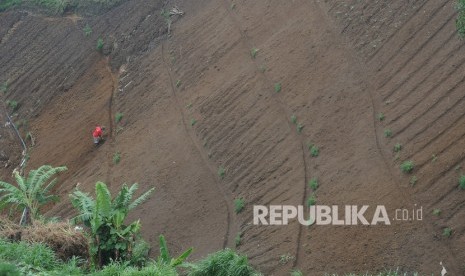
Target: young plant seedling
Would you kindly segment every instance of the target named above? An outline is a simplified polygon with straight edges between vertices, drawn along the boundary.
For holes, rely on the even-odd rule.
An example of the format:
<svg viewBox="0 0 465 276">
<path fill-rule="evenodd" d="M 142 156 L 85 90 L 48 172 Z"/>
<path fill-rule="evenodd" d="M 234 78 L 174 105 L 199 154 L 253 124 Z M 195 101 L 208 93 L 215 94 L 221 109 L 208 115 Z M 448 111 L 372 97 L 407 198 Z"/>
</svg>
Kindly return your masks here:
<svg viewBox="0 0 465 276">
<path fill-rule="evenodd" d="M 310 178 L 308 185 L 309 183 L 310 188 L 314 191 L 316 191 L 316 189 L 317 189 L 319 185 L 318 184 L 317 178 L 312 178 L 311 180 Z"/>
<path fill-rule="evenodd" d="M 452 234 L 452 229 L 449 227 L 447 227 L 443 229 L 443 236 L 449 238 Z"/>
<path fill-rule="evenodd" d="M 291 121 L 293 124 L 297 124 L 297 119 L 296 115 L 292 115 L 291 117 Z"/>
<path fill-rule="evenodd" d="M 384 136 L 387 138 L 392 137 L 392 131 L 389 129 L 385 129 L 384 132 Z"/>
<path fill-rule="evenodd" d="M 123 113 L 118 112 L 118 113 L 115 114 L 115 121 L 116 123 L 120 123 L 123 117 Z"/>
<path fill-rule="evenodd" d="M 394 146 L 394 152 L 397 152 L 401 151 L 402 147 L 403 146 L 399 143 L 396 143 Z"/>
<path fill-rule="evenodd" d="M 116 166 L 117 163 L 118 165 L 121 160 L 121 154 L 120 152 L 116 152 L 113 157 L 113 162 Z"/>
<path fill-rule="evenodd" d="M 86 37 L 90 36 L 92 34 L 92 30 L 90 26 L 87 24 L 86 23 L 85 29 L 84 27 L 83 31 Z"/>
<path fill-rule="evenodd" d="M 297 132 L 300 133 L 301 133 L 304 127 L 301 123 L 298 123 L 297 126 Z"/>
<path fill-rule="evenodd" d="M 460 189 L 465 190 L 465 175 L 461 175 L 459 179 L 459 185 Z"/>
<path fill-rule="evenodd" d="M 433 211 L 433 215 L 438 216 L 440 216 L 441 212 L 441 209 L 434 209 Z"/>
<path fill-rule="evenodd" d="M 279 93 L 281 90 L 281 83 L 277 83 L 274 85 L 274 89 L 276 93 Z"/>
<path fill-rule="evenodd" d="M 258 49 L 254 47 L 254 48 L 251 49 L 251 56 L 254 60 L 255 59 L 257 54 L 259 50 L 260 49 Z"/>
<path fill-rule="evenodd" d="M 386 118 L 385 117 L 383 113 L 379 113 L 378 116 L 377 115 L 379 121 L 382 121 Z"/>
<path fill-rule="evenodd" d="M 409 160 L 405 161 L 400 165 L 400 167 L 402 172 L 407 173 L 408 173 L 412 172 L 415 166 L 413 161 Z"/>
<path fill-rule="evenodd" d="M 239 199 L 235 199 L 234 202 L 235 210 L 236 214 L 239 214 L 244 208 L 245 204 L 245 200 L 242 198 L 237 198 Z"/>
<path fill-rule="evenodd" d="M 225 175 L 226 172 L 224 167 L 220 166 L 218 170 L 218 176 L 221 178 L 219 179 L 224 179 Z"/>
<path fill-rule="evenodd" d="M 416 184 L 417 180 L 418 180 L 416 176 L 415 175 L 411 177 L 410 181 L 410 185 L 413 186 Z"/>
<path fill-rule="evenodd" d="M 192 118 L 190 123 L 192 127 L 193 126 L 197 123 L 197 120 L 193 119 Z"/>
<path fill-rule="evenodd" d="M 312 193 L 312 194 L 307 200 L 307 205 L 308 207 L 312 206 L 316 204 L 316 197 L 314 193 Z"/>
</svg>

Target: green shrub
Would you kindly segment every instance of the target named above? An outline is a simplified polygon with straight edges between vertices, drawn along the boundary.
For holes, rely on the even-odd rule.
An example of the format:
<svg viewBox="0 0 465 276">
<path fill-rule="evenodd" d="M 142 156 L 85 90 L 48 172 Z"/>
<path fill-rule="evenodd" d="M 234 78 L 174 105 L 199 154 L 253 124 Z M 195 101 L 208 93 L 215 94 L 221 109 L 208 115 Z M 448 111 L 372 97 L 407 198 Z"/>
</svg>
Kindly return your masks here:
<svg viewBox="0 0 465 276">
<path fill-rule="evenodd" d="M 291 117 L 291 121 L 293 124 L 297 124 L 297 119 L 296 115 L 292 115 Z"/>
<path fill-rule="evenodd" d="M 191 119 L 190 124 L 192 126 L 194 126 L 197 122 L 197 120 L 195 119 Z"/>
<path fill-rule="evenodd" d="M 121 121 L 122 119 L 124 115 L 122 115 L 124 114 L 119 112 L 115 114 L 115 119 L 116 123 L 122 122 Z"/>
<path fill-rule="evenodd" d="M 297 132 L 300 133 L 301 133 L 304 127 L 301 123 L 298 123 L 296 129 L 297 127 Z"/>
<path fill-rule="evenodd" d="M 402 147 L 403 146 L 399 143 L 396 143 L 394 146 L 394 152 L 397 152 L 401 151 Z"/>
<path fill-rule="evenodd" d="M 235 211 L 237 214 L 241 212 L 243 209 L 245 205 L 245 202 L 243 198 L 239 198 L 234 200 Z"/>
<path fill-rule="evenodd" d="M 409 173 L 413 171 L 414 167 L 414 162 L 410 160 L 406 161 L 404 161 L 400 166 L 402 172 L 407 173 Z"/>
<path fill-rule="evenodd" d="M 6 80 L 4 83 L 0 84 L 0 90 L 2 93 L 6 93 L 8 90 L 8 83 Z"/>
<path fill-rule="evenodd" d="M 303 276 L 303 273 L 299 270 L 292 270 L 290 275 L 293 276 Z"/>
<path fill-rule="evenodd" d="M 416 184 L 417 180 L 418 180 L 416 176 L 415 175 L 411 177 L 410 182 L 409 182 L 411 186 L 414 186 Z"/>
<path fill-rule="evenodd" d="M 13 111 L 11 112 L 15 112 L 19 107 L 19 105 L 17 101 L 13 100 L 7 100 L 6 103 L 8 107 Z"/>
<path fill-rule="evenodd" d="M 97 42 L 97 46 L 96 47 L 97 51 L 101 52 L 103 48 L 104 44 L 104 42 L 102 38 L 98 38 Z"/>
<path fill-rule="evenodd" d="M 19 270 L 17 269 L 15 265 L 8 263 L 4 263 L 0 262 L 0 275 L 5 276 L 19 276 L 21 275 Z"/>
<path fill-rule="evenodd" d="M 465 190 L 465 175 L 461 175 L 459 179 L 459 187 L 463 190 Z"/>
<path fill-rule="evenodd" d="M 176 87 L 180 87 L 181 83 L 181 80 L 178 79 L 176 82 Z"/>
<path fill-rule="evenodd" d="M 279 93 L 281 90 L 281 83 L 277 83 L 274 85 L 274 89 L 276 93 Z"/>
<path fill-rule="evenodd" d="M 314 193 L 312 193 L 312 194 L 307 200 L 307 206 L 310 206 L 308 207 L 315 205 L 316 203 L 316 197 Z"/>
<path fill-rule="evenodd" d="M 434 214 L 432 215 L 439 216 L 441 213 L 441 209 L 434 209 L 432 213 Z"/>
<path fill-rule="evenodd" d="M 310 153 L 312 157 L 318 157 L 319 155 L 319 147 L 315 145 L 312 144 L 310 145 L 309 146 Z"/>
<path fill-rule="evenodd" d="M 385 119 L 385 115 L 383 113 L 379 113 L 377 117 L 379 121 L 383 121 Z"/>
<path fill-rule="evenodd" d="M 249 265 L 247 257 L 243 255 L 239 255 L 232 250 L 227 248 L 209 255 L 205 258 L 189 266 L 187 275 L 192 276 L 256 276 L 260 275 Z"/>
<path fill-rule="evenodd" d="M 449 227 L 447 227 L 443 229 L 443 236 L 446 237 L 450 237 L 452 234 L 452 229 Z"/>
<path fill-rule="evenodd" d="M 237 247 L 241 244 L 242 232 L 238 232 L 235 238 L 235 246 Z"/>
</svg>

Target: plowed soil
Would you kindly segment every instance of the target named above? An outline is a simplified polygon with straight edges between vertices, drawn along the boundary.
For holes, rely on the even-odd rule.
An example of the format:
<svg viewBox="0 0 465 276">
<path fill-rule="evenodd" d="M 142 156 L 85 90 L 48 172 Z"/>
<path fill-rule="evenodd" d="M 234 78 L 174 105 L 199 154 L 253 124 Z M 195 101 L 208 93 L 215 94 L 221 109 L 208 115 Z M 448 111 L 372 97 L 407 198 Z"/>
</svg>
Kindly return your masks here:
<svg viewBox="0 0 465 276">
<path fill-rule="evenodd" d="M 235 247 L 235 235 L 242 233 L 241 243 L 236 249 L 248 255 L 253 265 L 266 275 L 288 275 L 292 269 L 300 269 L 306 275 L 323 275 L 327 273 L 374 272 L 398 268 L 402 271 L 439 275 L 441 261 L 451 275 L 465 275 L 465 254 L 464 191 L 458 188 L 458 179 L 463 171 L 465 138 L 463 55 L 463 41 L 456 36 L 454 1 L 358 1 L 245 1 L 213 0 L 167 2 L 143 0 L 126 2 L 101 16 L 85 17 L 70 14 L 62 17 L 50 17 L 30 11 L 13 10 L 0 14 L 0 84 L 8 80 L 9 88 L 0 100 L 15 100 L 21 105 L 13 120 L 28 120 L 20 130 L 23 136 L 30 130 L 36 142 L 30 150 L 29 169 L 45 164 L 68 166 L 69 171 L 61 176 L 56 192 L 62 196 L 61 202 L 49 207 L 47 215 L 68 218 L 74 214 L 67 195 L 77 186 L 91 192 L 97 180 L 104 181 L 115 191 L 124 183 L 138 182 L 142 191 L 155 186 L 154 196 L 131 214 L 131 219 L 142 219 L 144 237 L 156 248 L 158 234 L 165 234 L 174 253 L 191 246 L 195 247 L 194 260 L 225 247 Z M 385 205 L 391 218 L 397 208 L 423 208 L 423 221 L 391 221 L 392 225 L 362 226 L 302 226 L 295 221 L 286 226 L 256 226 L 252 224 L 252 205 L 305 205 L 313 191 L 319 205 Z M 21 148 L 11 130 L 5 127 L 5 109 L 1 115 L 0 152 L 5 151 L 11 165 L 0 170 L 2 179 L 10 179 L 11 171 L 20 161 Z M 106 126 L 106 141 L 97 148 L 92 143 L 91 130 L 98 123 Z M 159 12 L 177 5 L 186 14 L 174 17 L 168 32 L 167 23 Z M 416 165 L 411 175 L 402 174 L 398 166 L 405 160 L 413 160 Z M 247 205 L 241 213 L 235 214 L 233 200 L 243 197 Z M 311 157 L 308 147 L 309 142 L 320 147 L 319 157 Z M 313 177 L 318 177 L 319 189 L 312 191 L 307 183 Z M 95 49 L 99 36 L 106 42 L 101 53 Z M 292 114 L 303 127 L 300 134 L 291 120 Z M 111 159 L 116 152 L 121 152 L 121 162 L 115 165 Z M 450 238 L 441 235 L 446 227 L 453 229 Z M 93 33 L 86 37 L 82 29 L 88 24 Z M 392 152 L 395 143 L 403 144 L 400 153 Z M 116 124 L 114 117 L 119 112 L 124 114 L 122 121 Z M 384 129 L 392 129 L 392 137 L 384 138 Z M 218 175 L 219 168 L 225 168 L 224 179 Z M 413 186 L 409 182 L 413 174 L 418 180 Z M 440 216 L 432 215 L 433 209 L 441 209 Z M 254 59 L 250 54 L 253 48 L 259 49 Z M 386 115 L 383 121 L 376 119 L 379 113 Z M 276 92 L 274 86 L 281 83 L 281 91 Z"/>
</svg>

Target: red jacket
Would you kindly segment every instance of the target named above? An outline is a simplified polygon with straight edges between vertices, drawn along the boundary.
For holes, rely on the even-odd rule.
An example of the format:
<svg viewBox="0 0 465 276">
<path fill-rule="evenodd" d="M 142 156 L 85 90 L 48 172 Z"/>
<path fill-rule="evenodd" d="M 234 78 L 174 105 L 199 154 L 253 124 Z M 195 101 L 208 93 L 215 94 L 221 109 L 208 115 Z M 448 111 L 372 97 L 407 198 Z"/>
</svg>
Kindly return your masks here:
<svg viewBox="0 0 465 276">
<path fill-rule="evenodd" d="M 103 133 L 101 127 L 96 127 L 94 131 L 93 132 L 93 137 L 98 138 L 96 137 L 101 137 Z"/>
</svg>

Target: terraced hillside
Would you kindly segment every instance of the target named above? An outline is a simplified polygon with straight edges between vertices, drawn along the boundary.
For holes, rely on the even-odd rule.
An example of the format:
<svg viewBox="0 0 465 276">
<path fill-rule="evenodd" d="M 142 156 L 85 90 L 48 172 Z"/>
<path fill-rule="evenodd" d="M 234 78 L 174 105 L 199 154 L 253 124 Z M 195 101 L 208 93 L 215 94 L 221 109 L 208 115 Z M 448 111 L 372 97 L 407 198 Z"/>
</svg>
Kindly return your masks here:
<svg viewBox="0 0 465 276">
<path fill-rule="evenodd" d="M 140 182 L 141 190 L 156 186 L 154 197 L 133 213 L 132 218 L 141 218 L 144 237 L 155 245 L 157 234 L 164 233 L 175 252 L 193 245 L 196 258 L 223 247 L 235 247 L 236 236 L 242 236 L 237 249 L 247 254 L 255 266 L 266 275 L 288 275 L 291 269 L 300 269 L 306 275 L 375 271 L 389 268 L 438 274 L 441 261 L 452 275 L 464 274 L 464 255 L 463 192 L 458 187 L 463 151 L 462 114 L 462 43 L 455 34 L 453 1 L 245 1 L 167 1 L 128 1 L 101 16 L 85 17 L 71 14 L 61 17 L 50 17 L 29 11 L 12 10 L 0 14 L 0 83 L 7 81 L 9 86 L 2 100 L 16 100 L 20 105 L 14 120 L 27 120 L 22 135 L 30 131 L 35 139 L 28 166 L 33 168 L 43 164 L 66 165 L 70 168 L 57 192 L 63 200 L 49 209 L 49 214 L 66 218 L 74 214 L 66 195 L 76 186 L 90 191 L 98 179 L 116 190 L 122 182 Z M 305 205 L 312 195 L 319 205 L 385 205 L 391 218 L 396 209 L 423 206 L 423 221 L 393 221 L 391 226 L 302 226 L 294 221 L 287 226 L 257 226 L 252 224 L 252 205 Z M 90 132 L 97 122 L 107 126 L 107 141 L 97 149 L 92 145 Z M 417 165 L 410 176 L 401 175 L 399 162 L 411 159 Z M 186 13 L 168 20 L 159 13 L 175 5 Z M 237 215 L 233 201 L 241 197 L 246 202 L 245 209 Z M 450 239 L 441 235 L 446 226 L 453 230 Z M 319 188 L 310 188 L 308 181 L 318 178 Z M 96 48 L 98 37 L 105 41 L 101 53 Z M 319 154 L 310 154 L 309 143 L 319 148 Z M 397 156 L 392 149 L 397 142 L 403 145 Z M 385 129 L 392 129 L 392 138 L 382 136 Z M 116 113 L 123 113 L 122 122 L 114 122 Z M 121 162 L 113 162 L 114 153 L 121 153 Z M 414 174 L 418 179 L 413 187 L 408 183 Z M 441 216 L 432 216 L 433 209 L 441 209 Z M 83 30 L 88 25 L 93 32 L 87 36 Z M 1 172 L 3 177 L 9 177 L 10 169 Z M 386 115 L 383 121 L 376 119 L 379 113 Z M 10 145 L 15 137 L 9 134 Z"/>
</svg>

